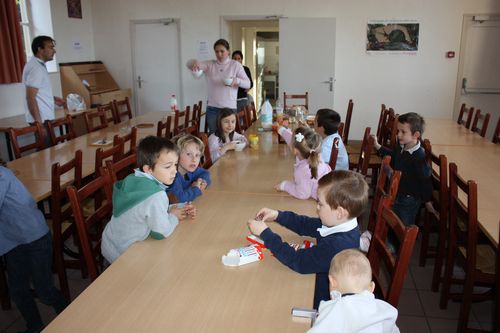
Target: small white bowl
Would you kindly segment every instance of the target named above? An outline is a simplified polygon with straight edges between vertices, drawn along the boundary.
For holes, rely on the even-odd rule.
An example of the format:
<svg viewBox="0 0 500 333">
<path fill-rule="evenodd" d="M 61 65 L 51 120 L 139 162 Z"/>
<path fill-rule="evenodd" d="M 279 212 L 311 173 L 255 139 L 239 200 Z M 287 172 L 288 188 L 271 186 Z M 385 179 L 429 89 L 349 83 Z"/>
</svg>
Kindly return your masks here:
<svg viewBox="0 0 500 333">
<path fill-rule="evenodd" d="M 196 71 L 192 71 L 192 73 L 193 77 L 198 78 L 200 78 L 203 74 L 204 73 L 203 70 L 200 69 Z"/>
<path fill-rule="evenodd" d="M 243 141 L 233 141 L 236 143 L 235 147 L 235 151 L 241 151 L 246 147 L 246 143 Z"/>
<path fill-rule="evenodd" d="M 232 84 L 233 80 L 233 78 L 225 78 L 223 81 L 223 82 L 226 86 L 230 86 Z"/>
</svg>

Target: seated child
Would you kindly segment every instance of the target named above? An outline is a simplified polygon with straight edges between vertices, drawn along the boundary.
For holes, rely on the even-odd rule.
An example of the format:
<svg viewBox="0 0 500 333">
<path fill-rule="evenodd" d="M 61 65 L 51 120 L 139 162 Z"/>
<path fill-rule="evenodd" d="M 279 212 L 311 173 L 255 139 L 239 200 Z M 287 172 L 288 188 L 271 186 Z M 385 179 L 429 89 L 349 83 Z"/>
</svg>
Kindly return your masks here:
<svg viewBox="0 0 500 333">
<path fill-rule="evenodd" d="M 399 333 L 396 323 L 398 312 L 394 307 L 382 300 L 376 299 L 373 293 L 375 286 L 372 280 L 372 273 L 370 263 L 366 256 L 358 250 L 349 249 L 339 252 L 332 260 L 328 277 L 330 282 L 331 300 L 321 302 L 319 309 L 319 314 L 313 327 L 307 333 L 337 332 L 348 333 L 352 332 L 389 333 Z"/>
<path fill-rule="evenodd" d="M 231 109 L 225 108 L 220 110 L 217 121 L 217 128 L 215 133 L 211 134 L 208 140 L 211 156 L 213 163 L 217 160 L 229 150 L 235 150 L 237 141 L 248 144 L 246 137 L 236 132 L 235 133 L 236 123 L 236 114 Z"/>
<path fill-rule="evenodd" d="M 3 163 L 0 158 L 0 255 L 5 258 L 10 296 L 21 314 L 27 326 L 26 332 L 40 332 L 44 326 L 31 287 L 32 281 L 38 299 L 43 303 L 53 307 L 57 313 L 61 313 L 69 303 L 58 289 L 54 286 L 52 271 L 53 252 L 52 247 L 52 237 L 42 212 L 38 208 L 31 195 L 25 187 L 8 168 L 2 167 Z"/>
<path fill-rule="evenodd" d="M 169 210 L 169 202 L 165 190 L 167 185 L 173 184 L 177 171 L 178 154 L 175 145 L 166 138 L 149 136 L 140 141 L 137 151 L 137 164 L 139 168 L 132 174 L 128 176 L 123 180 L 115 183 L 113 190 L 113 216 L 103 231 L 101 248 L 103 256 L 110 264 L 114 261 L 131 245 L 135 242 L 144 240 L 149 236 L 155 239 L 164 239 L 172 233 L 180 220 L 189 217 L 193 218 L 196 212 L 194 206 L 186 205 L 183 209 L 174 207 Z"/>
<path fill-rule="evenodd" d="M 371 135 L 375 138 L 375 147 L 381 156 L 390 155 L 393 168 L 402 172 L 398 190 L 393 209 L 404 224 L 409 225 L 415 224 L 416 216 L 420 210 L 421 204 L 430 202 L 432 198 L 432 193 L 431 168 L 426 159 L 426 153 L 420 143 L 420 138 L 423 133 L 425 124 L 423 117 L 416 113 L 410 112 L 399 116 L 397 124 L 397 132 L 398 143 L 394 150 L 382 146 L 378 143 L 375 135 Z"/>
<path fill-rule="evenodd" d="M 352 171 L 340 170 L 326 174 L 319 181 L 317 210 L 319 218 L 298 215 L 288 211 L 278 211 L 267 208 L 263 208 L 257 213 L 257 217 L 248 221 L 248 226 L 252 234 L 261 238 L 266 246 L 278 260 L 293 270 L 303 274 L 316 273 L 316 283 L 314 299 L 314 309 L 318 307 L 320 301 L 330 299 L 327 275 L 331 260 L 338 252 L 346 249 L 359 247 L 360 237 L 357 217 L 361 215 L 368 202 L 368 186 L 362 175 Z M 314 237 L 317 241 L 316 245 L 309 248 L 296 250 L 290 244 L 285 242 L 266 225 L 265 221 L 275 221 L 300 235 Z"/>
<path fill-rule="evenodd" d="M 203 142 L 196 136 L 189 134 L 185 134 L 175 138 L 174 140 L 180 152 L 178 168 L 175 180 L 171 186 L 165 191 L 173 193 L 179 202 L 190 202 L 202 194 L 211 181 L 210 174 L 207 170 L 200 167 L 199 166 L 201 156 L 203 156 L 204 146 Z"/>
<path fill-rule="evenodd" d="M 318 179 L 331 171 L 330 166 L 321 159 L 319 150 L 321 143 L 321 137 L 313 130 L 306 127 L 300 127 L 295 130 L 294 134 L 288 129 L 284 127 L 279 127 L 278 132 L 292 149 L 296 157 L 294 168 L 294 181 L 283 181 L 274 188 L 279 191 L 284 191 L 294 197 L 301 199 L 317 198 Z"/>
<path fill-rule="evenodd" d="M 338 133 L 338 129 L 341 121 L 340 115 L 335 111 L 331 109 L 319 109 L 316 114 L 314 124 L 314 128 L 318 134 L 320 134 L 322 138 L 321 151 L 321 156 L 326 163 L 329 163 L 333 144 L 335 138 L 339 138 L 338 147 L 338 153 L 335 170 L 349 170 L 349 161 L 347 151 L 341 137 Z"/>
</svg>

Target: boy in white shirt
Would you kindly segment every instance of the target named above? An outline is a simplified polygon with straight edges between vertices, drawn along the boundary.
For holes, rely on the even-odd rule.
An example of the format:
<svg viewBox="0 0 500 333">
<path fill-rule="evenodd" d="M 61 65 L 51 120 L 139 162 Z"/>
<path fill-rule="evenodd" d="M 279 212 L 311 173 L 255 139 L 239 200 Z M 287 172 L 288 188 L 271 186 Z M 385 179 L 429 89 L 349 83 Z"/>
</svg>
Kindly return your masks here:
<svg viewBox="0 0 500 333">
<path fill-rule="evenodd" d="M 309 333 L 333 332 L 392 333 L 399 333 L 396 321 L 398 312 L 393 306 L 381 300 L 376 299 L 373 293 L 375 285 L 372 279 L 372 273 L 370 263 L 364 254 L 358 250 L 348 249 L 340 252 L 332 259 L 329 274 L 331 300 L 321 302 L 319 308 L 319 315 Z"/>
</svg>

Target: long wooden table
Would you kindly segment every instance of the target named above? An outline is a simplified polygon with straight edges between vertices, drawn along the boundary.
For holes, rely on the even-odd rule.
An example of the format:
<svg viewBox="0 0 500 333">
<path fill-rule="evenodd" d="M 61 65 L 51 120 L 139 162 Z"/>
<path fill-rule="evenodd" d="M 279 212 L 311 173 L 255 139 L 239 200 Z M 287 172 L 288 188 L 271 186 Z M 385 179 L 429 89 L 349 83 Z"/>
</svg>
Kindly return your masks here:
<svg viewBox="0 0 500 333">
<path fill-rule="evenodd" d="M 481 228 L 494 243 L 498 245 L 499 239 L 500 207 L 500 145 L 496 145 L 477 134 L 468 130 L 463 126 L 458 124 L 450 119 L 426 119 L 427 124 L 427 128 L 423 136 L 431 141 L 433 153 L 446 155 L 449 163 L 453 162 L 457 164 L 458 168 L 458 172 L 464 179 L 477 181 L 478 189 L 478 218 Z"/>
<path fill-rule="evenodd" d="M 274 190 L 273 186 L 279 181 L 292 178 L 294 158 L 286 145 L 278 145 L 276 136 L 272 132 L 260 133 L 259 149 L 247 148 L 241 152 L 229 152 L 214 164 L 210 170 L 214 182 L 195 203 L 198 210 L 198 218 L 181 222 L 173 234 L 163 241 L 148 240 L 134 244 L 93 283 L 61 314 L 46 328 L 43 332 L 147 332 L 191 332 L 195 331 L 216 332 L 227 331 L 236 332 L 274 331 L 281 332 L 305 332 L 311 324 L 309 320 L 293 318 L 290 311 L 293 306 L 311 308 L 314 294 L 314 275 L 301 275 L 284 266 L 265 249 L 263 261 L 240 267 L 225 267 L 221 261 L 221 256 L 233 248 L 245 246 L 249 243 L 245 238 L 249 233 L 245 222 L 264 206 L 315 216 L 315 202 L 311 200 L 298 200 Z M 76 149 L 81 149 L 83 153 L 84 175 L 94 172 L 95 147 L 88 145 L 105 135 L 109 138 L 130 126 L 151 122 L 155 127 L 138 129 L 139 138 L 156 133 L 156 122 L 164 117 L 166 113 L 150 113 L 131 120 L 24 157 L 8 164 L 38 201 L 50 195 L 50 165 L 56 161 L 64 162 L 72 158 Z M 272 222 L 269 226 L 290 242 L 300 243 L 302 238 Z"/>
</svg>

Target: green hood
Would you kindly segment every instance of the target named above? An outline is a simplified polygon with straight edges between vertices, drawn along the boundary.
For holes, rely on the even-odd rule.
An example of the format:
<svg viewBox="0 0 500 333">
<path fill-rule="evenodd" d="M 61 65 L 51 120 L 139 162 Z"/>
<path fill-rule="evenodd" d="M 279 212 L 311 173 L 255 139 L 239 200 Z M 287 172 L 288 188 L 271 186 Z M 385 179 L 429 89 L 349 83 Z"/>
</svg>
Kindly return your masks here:
<svg viewBox="0 0 500 333">
<path fill-rule="evenodd" d="M 113 209 L 113 216 L 117 217 L 154 194 L 163 191 L 159 184 L 153 180 L 143 177 L 139 177 L 132 174 L 121 181 L 116 182 L 113 189 L 113 195 L 112 199 Z"/>
</svg>

